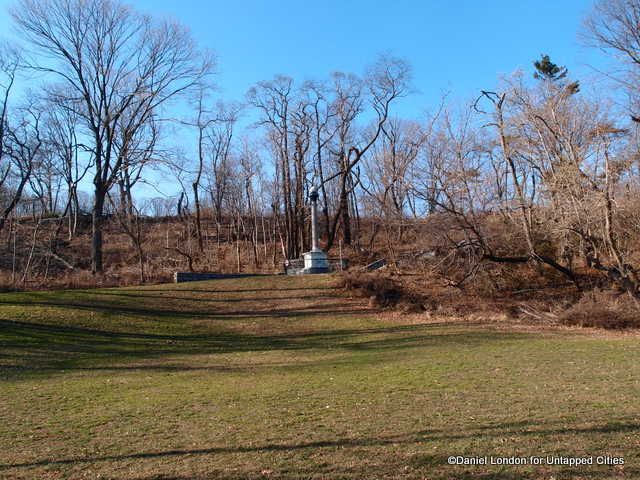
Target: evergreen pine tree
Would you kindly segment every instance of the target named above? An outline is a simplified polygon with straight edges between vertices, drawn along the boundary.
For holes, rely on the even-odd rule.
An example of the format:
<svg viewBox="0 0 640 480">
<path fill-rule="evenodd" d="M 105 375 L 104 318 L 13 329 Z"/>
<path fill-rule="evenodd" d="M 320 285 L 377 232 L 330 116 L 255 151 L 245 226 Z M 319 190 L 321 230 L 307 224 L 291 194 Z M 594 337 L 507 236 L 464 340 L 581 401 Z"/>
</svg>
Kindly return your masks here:
<svg viewBox="0 0 640 480">
<path fill-rule="evenodd" d="M 564 66 L 560 66 L 551 61 L 549 55 L 542 54 L 540 59 L 533 62 L 535 68 L 534 77 L 539 80 L 546 80 L 554 82 L 558 82 L 566 77 L 568 73 L 568 69 Z M 566 87 L 567 91 L 572 95 L 580 91 L 579 81 L 567 83 Z"/>
</svg>

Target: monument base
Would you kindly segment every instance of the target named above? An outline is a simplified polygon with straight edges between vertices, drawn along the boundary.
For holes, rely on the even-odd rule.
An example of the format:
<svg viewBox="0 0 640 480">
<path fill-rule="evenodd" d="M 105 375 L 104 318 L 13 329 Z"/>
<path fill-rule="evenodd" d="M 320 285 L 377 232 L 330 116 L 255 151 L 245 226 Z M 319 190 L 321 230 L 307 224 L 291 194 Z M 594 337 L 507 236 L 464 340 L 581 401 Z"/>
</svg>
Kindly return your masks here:
<svg viewBox="0 0 640 480">
<path fill-rule="evenodd" d="M 329 273 L 329 267 L 328 256 L 324 251 L 320 250 L 312 250 L 303 254 L 304 262 L 304 268 L 302 272 L 304 274 Z"/>
</svg>

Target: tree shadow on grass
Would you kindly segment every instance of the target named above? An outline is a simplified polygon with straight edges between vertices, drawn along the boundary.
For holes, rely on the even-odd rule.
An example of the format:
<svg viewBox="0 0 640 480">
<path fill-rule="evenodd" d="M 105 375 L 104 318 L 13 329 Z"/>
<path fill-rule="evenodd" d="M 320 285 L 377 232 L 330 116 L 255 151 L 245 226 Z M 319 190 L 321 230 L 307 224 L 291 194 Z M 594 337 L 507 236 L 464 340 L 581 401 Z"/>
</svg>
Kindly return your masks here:
<svg viewBox="0 0 640 480">
<path fill-rule="evenodd" d="M 214 298 L 210 297 L 194 297 L 192 292 L 188 292 L 188 295 L 183 296 L 163 295 L 146 295 L 147 291 L 140 293 L 131 293 L 119 291 L 111 291 L 89 292 L 83 291 L 76 296 L 84 295 L 97 297 L 106 296 L 110 296 L 136 300 L 170 300 L 188 303 L 192 302 L 199 303 L 231 303 L 277 301 L 281 301 L 285 302 L 290 301 L 337 299 L 347 300 L 347 298 L 334 294 L 309 294 L 292 296 L 288 295 L 280 297 L 279 296 L 259 297 L 241 297 L 237 298 L 221 297 Z M 218 293 L 235 293 L 226 291 Z M 284 292 L 288 294 L 288 292 L 285 288 Z M 278 292 L 282 293 L 283 289 Z"/>
<path fill-rule="evenodd" d="M 285 291 L 289 292 L 302 291 L 315 291 L 334 290 L 334 288 L 330 286 L 314 286 L 312 287 L 293 287 L 271 288 L 235 288 L 223 289 L 201 288 L 146 288 L 138 291 L 151 292 L 163 292 L 194 293 L 198 294 L 203 293 L 248 293 L 271 292 L 281 292 Z M 109 289 L 101 290 L 101 292 L 110 291 Z"/>
<path fill-rule="evenodd" d="M 320 305 L 314 304 L 290 308 L 274 308 L 269 305 L 264 305 L 262 309 L 210 309 L 197 308 L 193 309 L 183 308 L 177 309 L 164 307 L 156 301 L 153 306 L 146 306 L 140 302 L 135 305 L 103 301 L 94 299 L 85 302 L 77 301 L 70 302 L 56 301 L 14 301 L 6 302 L 0 301 L 0 305 L 7 305 L 25 307 L 45 307 L 97 313 L 113 316 L 131 316 L 161 321 L 171 320 L 176 322 L 197 319 L 226 320 L 260 318 L 283 318 L 316 317 L 342 315 L 359 315 L 376 313 L 377 310 L 365 307 L 354 307 L 342 301 L 330 302 L 324 302 Z M 277 300 L 284 304 L 297 298 L 282 298 Z M 265 302 L 265 299 L 254 299 L 258 302 Z M 245 302 L 250 300 L 244 298 Z"/>
<path fill-rule="evenodd" d="M 329 286 L 307 287 L 290 286 L 286 284 L 274 288 L 275 278 L 265 278 L 254 288 L 234 288 L 233 284 L 210 282 L 206 283 L 232 288 L 148 288 L 126 289 L 69 290 L 38 292 L 21 292 L 0 296 L 0 306 L 31 308 L 37 307 L 90 312 L 108 316 L 130 316 L 161 321 L 169 320 L 180 321 L 207 318 L 214 320 L 249 318 L 276 318 L 284 316 L 301 317 L 309 315 L 323 316 L 341 313 L 350 314 L 375 313 L 375 309 L 362 308 L 362 301 L 353 301 Z"/>
<path fill-rule="evenodd" d="M 394 435 L 384 435 L 376 437 L 342 438 L 292 443 L 267 443 L 260 445 L 236 445 L 186 449 L 172 449 L 111 455 L 77 457 L 60 459 L 52 458 L 12 464 L 0 464 L 0 470 L 17 469 L 51 466 L 70 466 L 87 463 L 158 459 L 163 460 L 185 456 L 198 456 L 228 454 L 242 454 L 253 455 L 284 452 L 294 455 L 309 450 L 326 450 L 325 459 L 331 455 L 331 451 L 340 451 L 341 456 L 345 454 L 345 449 L 354 449 L 349 455 L 359 456 L 358 449 L 362 449 L 409 446 L 429 442 L 437 442 L 455 449 L 455 441 L 500 438 L 526 437 L 533 434 L 546 438 L 548 444 L 553 444 L 558 435 L 573 435 L 577 438 L 586 435 L 628 434 L 632 432 L 640 433 L 640 423 L 632 419 L 622 418 L 601 424 L 586 426 L 568 426 L 560 419 L 548 420 L 543 424 L 524 422 L 504 423 L 490 426 L 466 428 L 461 431 L 452 426 L 448 429 L 439 428 Z M 380 451 L 378 455 L 388 457 L 385 470 L 393 471 L 398 466 L 398 474 L 403 466 L 411 472 L 433 473 L 433 469 L 440 469 L 443 473 L 428 478 L 449 478 L 453 474 L 456 478 L 483 479 L 493 478 L 509 480 L 519 478 L 539 478 L 540 472 L 528 472 L 508 467 L 493 467 L 490 473 L 486 472 L 488 466 L 458 466 L 448 465 L 447 456 L 460 454 L 453 451 L 441 454 L 417 454 L 412 456 L 408 466 L 405 458 L 399 459 L 391 452 Z M 340 472 L 353 478 L 367 478 L 360 475 L 366 473 L 367 461 L 343 470 L 341 466 L 328 462 L 313 467 L 305 461 L 305 468 L 288 468 L 287 473 L 301 478 L 320 473 L 327 475 Z M 581 478 L 602 478 L 603 470 L 592 467 L 577 468 L 571 467 L 545 466 L 547 471 L 562 478 L 566 475 L 575 475 Z M 506 456 L 505 451 L 495 452 L 488 443 L 486 451 L 476 452 L 477 456 Z M 215 478 L 236 478 L 237 473 L 220 470 Z M 572 452 L 570 448 L 562 456 L 585 456 L 581 451 Z M 625 474 L 632 476 L 640 472 L 637 468 L 626 467 Z M 605 452 L 592 452 L 588 455 L 601 455 Z M 157 476 L 148 478 L 170 478 Z M 399 461 L 397 466 L 392 464 Z"/>
<path fill-rule="evenodd" d="M 154 360 L 167 361 L 162 357 L 205 355 L 250 352 L 315 350 L 341 352 L 370 352 L 374 354 L 418 348 L 447 346 L 456 347 L 506 341 L 526 341 L 531 334 L 474 329 L 459 331 L 441 330 L 446 323 L 354 329 L 341 329 L 266 335 L 236 332 L 178 335 L 110 331 L 73 326 L 49 325 L 20 321 L 0 320 L 0 364 L 0 372 L 9 377 L 50 373 L 60 370 L 119 370 L 148 370 L 168 371 L 202 369 L 202 364 L 178 366 L 169 362 L 158 365 L 130 365 L 136 361 Z M 204 368 L 214 370 L 243 369 L 242 365 L 230 366 L 223 364 Z M 244 368 L 254 370 L 261 366 L 248 361 Z M 338 360 L 324 356 L 315 365 Z M 290 364 L 301 369 L 305 364 L 292 359 Z M 273 368 L 273 364 L 265 363 L 264 368 Z"/>
</svg>

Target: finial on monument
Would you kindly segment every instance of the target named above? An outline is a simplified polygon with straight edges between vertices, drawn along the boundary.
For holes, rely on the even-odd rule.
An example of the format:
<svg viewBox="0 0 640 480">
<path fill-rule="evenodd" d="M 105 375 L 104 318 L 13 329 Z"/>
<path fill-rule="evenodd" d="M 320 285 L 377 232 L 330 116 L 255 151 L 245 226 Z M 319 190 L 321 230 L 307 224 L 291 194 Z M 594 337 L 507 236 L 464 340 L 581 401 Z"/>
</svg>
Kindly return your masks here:
<svg viewBox="0 0 640 480">
<path fill-rule="evenodd" d="M 311 186 L 311 187 L 309 191 L 309 197 L 312 203 L 313 202 L 317 202 L 319 195 L 318 188 L 315 186 Z"/>
</svg>

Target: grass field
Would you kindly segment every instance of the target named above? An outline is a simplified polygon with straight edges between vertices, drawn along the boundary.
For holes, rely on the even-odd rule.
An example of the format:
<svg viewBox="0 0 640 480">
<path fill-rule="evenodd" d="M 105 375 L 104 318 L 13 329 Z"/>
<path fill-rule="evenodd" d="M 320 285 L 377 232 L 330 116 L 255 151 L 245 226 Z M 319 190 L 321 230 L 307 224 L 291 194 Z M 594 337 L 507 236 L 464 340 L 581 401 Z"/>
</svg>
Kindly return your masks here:
<svg viewBox="0 0 640 480">
<path fill-rule="evenodd" d="M 431 319 L 424 316 L 392 316 L 371 311 L 363 299 L 352 299 L 332 288 L 330 276 L 303 277 L 259 277 L 140 288 L 0 294 L 0 478 L 119 478 L 312 479 L 453 478 L 486 479 L 640 478 L 640 341 L 636 334 L 607 334 L 579 330 L 526 328 L 518 325 Z M 448 456 L 623 456 L 624 466 L 473 466 L 447 465 Z"/>
</svg>

